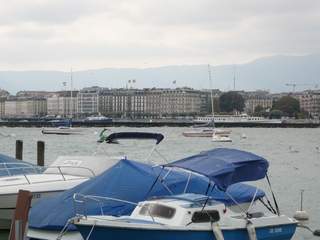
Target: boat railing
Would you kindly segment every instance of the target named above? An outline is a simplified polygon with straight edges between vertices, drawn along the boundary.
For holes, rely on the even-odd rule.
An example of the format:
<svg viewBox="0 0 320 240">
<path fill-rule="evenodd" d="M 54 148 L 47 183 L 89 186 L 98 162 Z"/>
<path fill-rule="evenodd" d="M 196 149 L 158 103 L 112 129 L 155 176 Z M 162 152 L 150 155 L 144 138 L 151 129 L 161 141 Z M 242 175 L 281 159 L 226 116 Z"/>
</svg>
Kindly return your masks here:
<svg viewBox="0 0 320 240">
<path fill-rule="evenodd" d="M 8 176 L 19 175 L 29 173 L 37 174 L 38 173 L 42 173 L 44 169 L 44 168 L 39 166 L 27 164 L 28 163 L 10 162 L 2 162 L 4 163 L 0 163 L 0 177 L 4 177 Z"/>
<path fill-rule="evenodd" d="M 85 167 L 75 166 L 50 166 L 46 167 L 32 166 L 40 171 L 36 172 L 26 172 L 28 173 L 21 171 L 21 168 L 22 167 L 15 167 L 7 168 L 12 171 L 16 170 L 20 171 L 18 174 L 14 174 L 3 176 L 1 177 L 7 177 L 14 176 L 21 177 L 22 175 L 22 179 L 18 178 L 13 180 L 25 180 L 25 182 L 21 182 L 21 181 L 17 183 L 0 185 L 0 187 L 6 187 L 22 185 L 38 184 L 43 183 L 55 182 L 72 180 L 84 178 L 91 178 L 96 176 L 93 170 L 89 168 Z M 41 175 L 60 175 L 61 177 L 62 178 L 58 178 L 46 180 L 37 180 L 35 181 L 30 178 L 30 175 L 36 175 L 34 174 Z M 80 175 L 80 174 L 64 172 L 62 169 L 63 169 L 66 168 L 74 170 L 84 170 L 88 172 L 90 174 L 86 175 Z M 45 172 L 49 169 L 55 169 L 55 171 L 47 172 Z M 69 176 L 75 177 L 73 178 L 69 178 Z M 15 164 L 17 163 L 13 163 L 13 165 Z"/>
<path fill-rule="evenodd" d="M 133 205 L 133 206 L 137 206 L 139 204 L 134 202 L 112 197 L 101 196 L 91 195 L 86 195 L 78 193 L 74 193 L 73 197 L 75 212 L 76 215 L 80 215 L 87 216 L 87 207 L 89 203 L 89 202 L 93 202 L 97 204 L 98 205 L 100 209 L 100 213 L 103 217 L 104 214 L 105 216 L 103 208 L 104 207 L 106 202 L 115 202 Z M 79 213 L 77 207 L 77 203 L 80 204 L 82 204 L 83 208 L 83 210 L 82 214 Z"/>
</svg>

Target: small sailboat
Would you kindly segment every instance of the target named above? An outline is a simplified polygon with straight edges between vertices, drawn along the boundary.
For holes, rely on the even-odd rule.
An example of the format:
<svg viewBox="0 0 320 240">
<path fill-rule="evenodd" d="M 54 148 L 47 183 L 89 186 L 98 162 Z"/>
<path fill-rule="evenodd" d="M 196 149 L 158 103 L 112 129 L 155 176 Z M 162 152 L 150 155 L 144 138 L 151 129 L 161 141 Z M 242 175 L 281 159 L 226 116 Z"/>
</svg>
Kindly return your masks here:
<svg viewBox="0 0 320 240">
<path fill-rule="evenodd" d="M 183 136 L 188 137 L 212 137 L 213 134 L 219 135 L 221 134 L 223 135 L 232 133 L 230 129 L 223 129 L 217 128 L 215 127 L 214 116 L 214 101 L 212 89 L 211 90 L 211 105 L 212 115 L 212 119 L 210 122 L 200 125 L 195 125 L 192 130 L 187 131 L 183 132 Z M 210 85 L 212 85 L 211 72 L 211 68 L 209 64 L 208 67 L 208 73 Z"/>
</svg>

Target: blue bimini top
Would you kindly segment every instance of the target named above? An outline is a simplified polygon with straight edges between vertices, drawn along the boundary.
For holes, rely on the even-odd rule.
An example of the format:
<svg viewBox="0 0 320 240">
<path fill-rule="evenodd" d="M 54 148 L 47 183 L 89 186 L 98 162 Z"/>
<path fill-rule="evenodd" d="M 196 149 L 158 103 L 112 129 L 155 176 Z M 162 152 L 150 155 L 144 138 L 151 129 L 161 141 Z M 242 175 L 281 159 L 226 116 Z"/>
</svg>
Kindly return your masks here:
<svg viewBox="0 0 320 240">
<path fill-rule="evenodd" d="M 252 153 L 235 149 L 221 148 L 211 150 L 164 165 L 166 167 L 175 167 L 185 169 L 205 176 L 215 183 L 220 189 L 225 190 L 231 185 L 235 183 L 247 181 L 252 181 L 261 179 L 266 176 L 269 164 L 267 160 L 259 156 Z"/>
</svg>

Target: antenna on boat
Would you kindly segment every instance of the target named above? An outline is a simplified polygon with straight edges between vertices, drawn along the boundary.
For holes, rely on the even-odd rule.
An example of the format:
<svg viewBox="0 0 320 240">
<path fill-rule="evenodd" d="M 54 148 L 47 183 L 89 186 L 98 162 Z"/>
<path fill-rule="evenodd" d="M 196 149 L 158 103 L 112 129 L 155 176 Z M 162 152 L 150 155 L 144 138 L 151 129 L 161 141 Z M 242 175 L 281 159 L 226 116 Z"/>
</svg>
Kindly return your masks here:
<svg viewBox="0 0 320 240">
<path fill-rule="evenodd" d="M 234 65 L 233 68 L 233 89 L 235 92 L 236 88 L 236 65 Z"/>
<path fill-rule="evenodd" d="M 71 119 L 73 116 L 73 70 L 71 66 L 70 77 L 70 85 L 71 89 L 70 93 L 71 103 L 71 107 L 70 111 Z"/>
<path fill-rule="evenodd" d="M 208 72 L 209 84 L 210 88 L 211 102 L 212 118 L 213 124 L 214 126 L 214 106 L 213 91 L 213 87 L 211 75 L 211 67 L 209 63 L 208 65 Z"/>
</svg>

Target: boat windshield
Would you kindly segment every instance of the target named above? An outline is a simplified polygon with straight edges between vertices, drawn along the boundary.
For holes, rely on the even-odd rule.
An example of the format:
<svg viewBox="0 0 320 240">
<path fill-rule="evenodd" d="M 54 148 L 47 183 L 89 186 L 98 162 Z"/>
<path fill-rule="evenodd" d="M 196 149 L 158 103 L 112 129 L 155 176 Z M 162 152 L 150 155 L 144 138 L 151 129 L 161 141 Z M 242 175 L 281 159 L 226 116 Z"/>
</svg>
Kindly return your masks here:
<svg viewBox="0 0 320 240">
<path fill-rule="evenodd" d="M 166 206 L 158 204 L 150 203 L 145 203 L 141 208 L 139 212 L 140 215 L 155 217 L 157 217 L 169 219 L 173 218 L 173 217 L 175 214 L 176 210 L 173 208 Z"/>
</svg>

